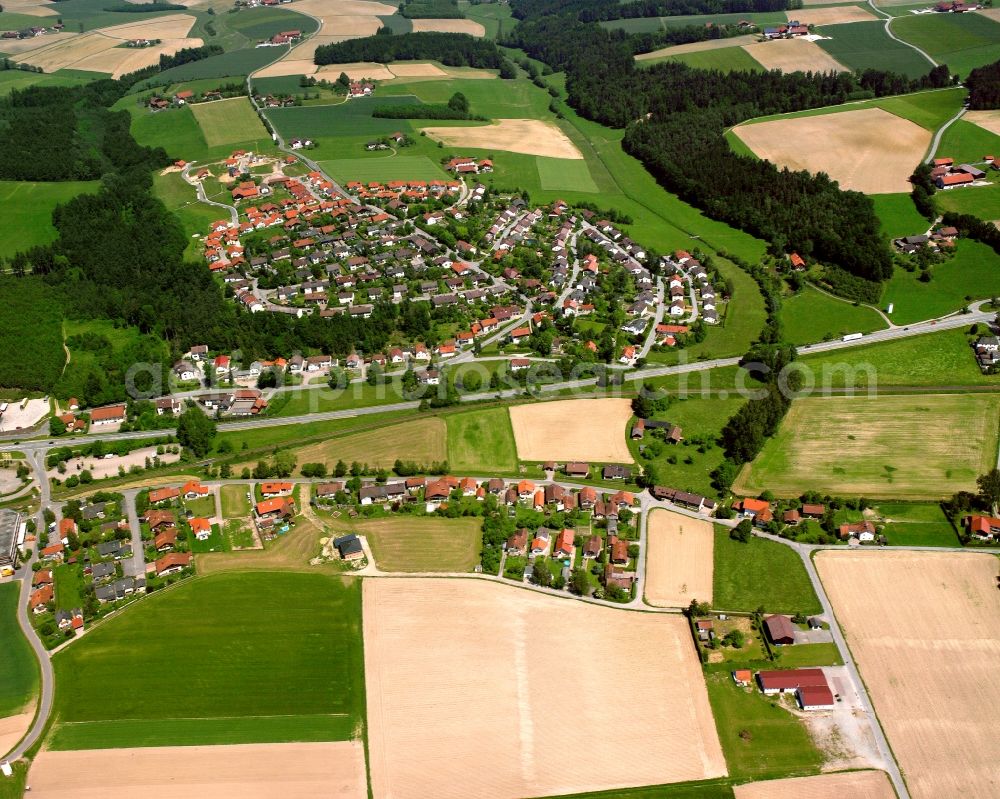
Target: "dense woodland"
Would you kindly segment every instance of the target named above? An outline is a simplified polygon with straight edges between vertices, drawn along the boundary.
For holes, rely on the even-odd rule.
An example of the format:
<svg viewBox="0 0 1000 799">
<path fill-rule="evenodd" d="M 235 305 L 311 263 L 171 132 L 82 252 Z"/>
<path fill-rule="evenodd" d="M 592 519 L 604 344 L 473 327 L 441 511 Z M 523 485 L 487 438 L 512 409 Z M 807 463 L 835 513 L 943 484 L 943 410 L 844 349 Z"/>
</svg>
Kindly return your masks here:
<svg viewBox="0 0 1000 799">
<path fill-rule="evenodd" d="M 463 66 L 487 69 L 500 69 L 502 78 L 515 78 L 515 70 L 493 42 L 466 34 L 450 33 L 411 33 L 398 35 L 379 35 L 320 46 L 315 50 L 315 64 L 320 65 L 364 61 L 384 63 L 400 60 L 436 60 L 448 66 Z"/>
<path fill-rule="evenodd" d="M 891 276 L 892 260 L 870 200 L 860 193 L 842 190 L 826 176 L 779 169 L 768 162 L 734 154 L 723 136 L 725 128 L 754 117 L 838 104 L 850 100 L 949 85 L 948 68 L 940 66 L 919 81 L 872 70 L 859 74 L 713 72 L 671 62 L 637 69 L 629 46 L 597 26 L 581 24 L 563 16 L 524 20 L 510 41 L 554 69 L 566 71 L 569 103 L 584 116 L 610 126 L 626 129 L 623 148 L 640 159 L 665 188 L 714 217 L 768 241 L 776 253 L 792 251 L 841 267 L 832 274 L 877 283 Z M 591 68 L 595 62 L 606 66 L 600 72 Z M 853 293 L 867 291 L 852 285 Z"/>
<path fill-rule="evenodd" d="M 969 92 L 969 108 L 973 110 L 986 110 L 1000 108 L 1000 60 L 989 65 L 972 70 L 964 83 Z"/>
<path fill-rule="evenodd" d="M 779 11 L 803 7 L 801 0 L 632 0 L 628 3 L 617 0 L 511 0 L 512 14 L 519 19 L 571 15 L 580 21 L 587 22 L 603 21 L 628 18 L 733 13 L 745 13 Z"/>
</svg>

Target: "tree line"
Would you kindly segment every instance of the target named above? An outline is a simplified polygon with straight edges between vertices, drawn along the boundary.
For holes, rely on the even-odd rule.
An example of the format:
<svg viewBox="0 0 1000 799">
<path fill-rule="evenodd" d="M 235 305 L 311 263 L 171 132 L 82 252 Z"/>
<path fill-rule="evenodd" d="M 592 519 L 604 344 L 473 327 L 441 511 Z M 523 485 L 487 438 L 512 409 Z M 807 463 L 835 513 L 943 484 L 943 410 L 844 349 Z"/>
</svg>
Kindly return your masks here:
<svg viewBox="0 0 1000 799">
<path fill-rule="evenodd" d="M 973 110 L 984 110 L 1000 108 L 1000 60 L 991 64 L 974 69 L 970 73 L 965 82 L 965 86 L 969 91 L 969 108 Z"/>
<path fill-rule="evenodd" d="M 618 0 L 512 0 L 510 4 L 513 16 L 518 19 L 524 19 L 558 15 L 570 15 L 582 22 L 608 21 L 618 19 L 669 16 L 765 12 L 802 8 L 802 0 L 631 0 L 625 3 Z"/>
<path fill-rule="evenodd" d="M 364 61 L 380 63 L 387 63 L 399 60 L 436 60 L 448 66 L 458 66 L 501 70 L 500 77 L 510 79 L 516 76 L 516 70 L 492 41 L 476 38 L 467 34 L 426 32 L 395 35 L 391 36 L 378 35 L 316 47 L 314 60 L 317 65 Z"/>
</svg>

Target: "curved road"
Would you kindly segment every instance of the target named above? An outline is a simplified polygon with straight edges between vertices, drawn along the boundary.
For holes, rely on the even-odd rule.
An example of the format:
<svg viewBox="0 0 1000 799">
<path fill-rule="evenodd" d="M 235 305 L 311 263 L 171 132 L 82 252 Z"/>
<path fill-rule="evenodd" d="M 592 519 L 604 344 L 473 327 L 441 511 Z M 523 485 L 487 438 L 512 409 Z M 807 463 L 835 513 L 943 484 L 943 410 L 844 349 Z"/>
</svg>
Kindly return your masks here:
<svg viewBox="0 0 1000 799">
<path fill-rule="evenodd" d="M 931 163 L 935 156 L 942 137 L 945 132 L 951 125 L 962 117 L 968 109 L 963 106 L 956 114 L 956 115 L 944 123 L 935 133 L 929 148 L 928 154 L 924 161 L 925 165 Z"/>
<path fill-rule="evenodd" d="M 42 644 L 30 622 L 28 615 L 28 604 L 32 587 L 33 572 L 32 567 L 38 557 L 38 548 L 37 543 L 32 548 L 31 556 L 19 569 L 17 576 L 21 581 L 20 599 L 17 611 L 18 623 L 34 651 L 40 667 L 40 690 L 34 720 L 26 735 L 8 755 L 7 760 L 17 760 L 38 741 L 44 730 L 51 712 L 54 692 L 54 676 L 49 654 Z M 36 479 L 40 488 L 40 503 L 36 522 L 39 531 L 44 530 L 45 526 L 43 511 L 50 503 L 50 488 L 44 465 L 45 453 L 40 449 L 27 453 L 33 465 Z"/>
<path fill-rule="evenodd" d="M 891 23 L 895 17 L 883 11 L 875 4 L 874 0 L 868 0 L 869 5 L 875 13 L 885 18 L 885 30 L 890 38 L 916 51 L 923 57 L 933 66 L 940 66 L 927 52 L 907 41 L 896 36 L 891 29 Z"/>
</svg>

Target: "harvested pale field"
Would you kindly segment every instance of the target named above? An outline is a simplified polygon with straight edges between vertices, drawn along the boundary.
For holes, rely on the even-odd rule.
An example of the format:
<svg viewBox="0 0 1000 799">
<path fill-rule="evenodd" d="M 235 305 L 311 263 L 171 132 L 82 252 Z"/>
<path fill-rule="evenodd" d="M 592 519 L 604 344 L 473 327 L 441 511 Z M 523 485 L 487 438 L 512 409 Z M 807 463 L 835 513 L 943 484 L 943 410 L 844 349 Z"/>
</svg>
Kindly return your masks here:
<svg viewBox="0 0 1000 799">
<path fill-rule="evenodd" d="M 976 491 L 976 478 L 996 464 L 1000 397 L 983 395 L 926 395 L 922 396 L 840 397 L 815 397 L 794 400 L 779 429 L 751 464 L 744 468 L 733 487 L 734 493 L 755 496 L 766 488 L 783 497 L 797 496 L 807 489 L 837 495 L 903 499 L 943 499 L 960 490 Z"/>
<path fill-rule="evenodd" d="M 626 426 L 632 415 L 630 400 L 606 398 L 566 400 L 511 406 L 509 412 L 519 459 L 545 461 L 577 461 L 627 463 L 633 461 L 626 442 Z"/>
<path fill-rule="evenodd" d="M 373 80 L 392 80 L 394 76 L 385 65 L 373 62 L 353 62 L 322 66 L 317 72 L 336 74 L 346 73 L 353 80 L 360 80 L 366 78 Z"/>
<path fill-rule="evenodd" d="M 5 12 L 14 13 L 40 17 L 59 15 L 55 3 L 42 0 L 4 0 L 6 1 L 2 4 Z"/>
<path fill-rule="evenodd" d="M 711 778 L 727 774 L 708 700 L 705 684 L 684 618 L 634 613 L 588 605 L 475 579 L 375 578 L 363 582 L 363 609 L 370 766 L 373 796 L 400 799 L 544 796 Z M 628 699 L 616 707 L 592 698 L 607 696 L 609 674 L 626 679 Z M 615 713 L 625 713 L 628 735 L 607 734 Z"/>
<path fill-rule="evenodd" d="M 996 135 L 1000 135 L 1000 110 L 970 110 L 963 116 L 963 120 L 970 122 Z M 1000 12 L 1000 8 L 995 9 L 990 9 Z"/>
<path fill-rule="evenodd" d="M 132 23 L 128 23 L 102 28 L 96 31 L 111 37 L 126 40 L 139 38 L 156 39 L 173 39 L 186 37 L 197 19 L 192 15 L 179 13 Z"/>
<path fill-rule="evenodd" d="M 0 51 L 12 55 L 19 55 L 51 47 L 57 44 L 66 42 L 79 37 L 77 32 L 62 32 L 46 34 L 42 36 L 18 40 L 3 40 L 0 44 Z M 21 61 L 25 59 L 17 59 Z"/>
<path fill-rule="evenodd" d="M 941 797 L 992 798 L 1000 795 L 1000 738 L 997 734 L 996 708 L 1000 705 L 1000 682 L 991 678 L 1000 660 L 1000 593 L 997 589 L 998 559 L 989 554 L 962 553 L 866 551 L 821 551 L 814 560 L 913 798 L 937 799 Z"/>
<path fill-rule="evenodd" d="M 347 37 L 364 37 L 374 35 L 381 26 L 381 21 L 375 16 L 351 15 L 353 16 L 335 16 L 324 19 L 321 31 L 323 37 L 330 36 Z"/>
<path fill-rule="evenodd" d="M 324 20 L 338 16 L 387 16 L 395 14 L 399 8 L 395 6 L 380 2 L 370 2 L 366 0 L 298 0 L 289 8 Z"/>
<path fill-rule="evenodd" d="M 896 795 L 887 775 L 880 771 L 854 771 L 806 777 L 764 781 L 734 786 L 735 799 L 895 799 Z"/>
<path fill-rule="evenodd" d="M 464 127 L 429 127 L 423 129 L 429 137 L 453 146 L 505 151 L 525 154 L 577 160 L 583 159 L 582 154 L 561 129 L 552 122 L 533 119 L 498 119 L 493 124 Z"/>
<path fill-rule="evenodd" d="M 108 37 L 96 32 L 88 32 L 63 41 L 58 41 L 40 49 L 32 50 L 18 61 L 39 67 L 45 72 L 53 72 L 70 66 L 90 57 L 114 48 L 121 43 L 119 40 Z"/>
<path fill-rule="evenodd" d="M 317 72 L 317 66 L 310 60 L 288 60 L 282 59 L 259 70 L 254 73 L 254 78 L 277 77 L 292 75 L 311 75 Z"/>
<path fill-rule="evenodd" d="M 20 741 L 28 730 L 34 717 L 34 702 L 31 707 L 25 712 L 16 715 L 0 718 L 0 759 L 14 748 L 16 744 Z"/>
<path fill-rule="evenodd" d="M 1000 22 L 1000 8 L 983 8 L 977 10 L 977 12 L 995 21 Z"/>
<path fill-rule="evenodd" d="M 199 38 L 180 38 L 166 41 L 159 45 L 145 48 L 128 48 L 116 47 L 72 64 L 74 69 L 99 72 L 109 72 L 114 79 L 159 63 L 160 55 L 172 55 L 181 49 L 199 47 L 205 43 Z"/>
<path fill-rule="evenodd" d="M 796 20 L 805 25 L 812 25 L 821 26 L 874 20 L 878 18 L 868 10 L 855 5 L 845 5 L 841 6 L 831 6 L 822 8 L 798 9 L 785 12 L 789 21 Z"/>
<path fill-rule="evenodd" d="M 666 510 L 655 510 L 648 518 L 648 539 L 646 580 L 644 590 L 646 603 L 661 607 L 687 607 L 693 599 L 711 604 L 713 591 L 713 571 L 714 531 L 711 523 Z"/>
<path fill-rule="evenodd" d="M 798 71 L 807 72 L 846 72 L 851 70 L 839 62 L 814 42 L 800 38 L 796 39 L 781 39 L 756 43 L 743 46 L 744 50 L 767 70 L 776 69 L 786 73 Z"/>
<path fill-rule="evenodd" d="M 387 65 L 391 72 L 398 78 L 421 77 L 448 77 L 448 73 L 435 64 L 423 62 L 397 62 Z"/>
<path fill-rule="evenodd" d="M 728 38 L 714 39 L 662 48 L 651 52 L 640 54 L 635 56 L 636 61 L 652 60 L 660 58 L 688 53 L 727 48 L 731 47 L 748 45 L 756 42 L 758 37 L 754 35 L 745 35 Z"/>
<path fill-rule="evenodd" d="M 463 33 L 479 37 L 484 37 L 485 29 L 481 23 L 468 19 L 414 19 L 411 24 L 414 33 L 424 32 Z"/>
<path fill-rule="evenodd" d="M 471 79 L 494 79 L 498 78 L 498 70 L 491 70 L 469 67 L 456 67 L 446 66 L 442 68 L 450 78 Z"/>
<path fill-rule="evenodd" d="M 874 194 L 905 192 L 909 190 L 909 177 L 927 149 L 931 139 L 930 131 L 879 108 L 872 108 L 812 116 L 789 118 L 737 126 L 732 131 L 759 157 L 792 169 L 808 170 L 813 173 L 825 172 L 843 188 Z"/>
<path fill-rule="evenodd" d="M 225 746 L 162 747 L 71 751 L 43 751 L 36 758 L 28 775 L 33 795 L 46 799 L 131 799 L 136 796 L 152 799 L 186 799 L 193 796 L 210 796 L 214 799 L 271 799 L 277 795 L 285 799 L 309 799 L 320 796 L 330 799 L 364 799 L 367 795 L 363 745 L 359 742 L 258 744 Z"/>
</svg>

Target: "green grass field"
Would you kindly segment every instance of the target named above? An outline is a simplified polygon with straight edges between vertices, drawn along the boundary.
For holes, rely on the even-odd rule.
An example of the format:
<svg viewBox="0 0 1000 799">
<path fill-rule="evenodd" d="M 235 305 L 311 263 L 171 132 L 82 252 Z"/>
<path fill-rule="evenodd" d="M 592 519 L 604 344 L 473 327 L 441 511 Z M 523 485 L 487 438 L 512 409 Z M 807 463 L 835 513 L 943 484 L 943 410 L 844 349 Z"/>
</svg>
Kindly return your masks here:
<svg viewBox="0 0 1000 799">
<path fill-rule="evenodd" d="M 66 202 L 81 193 L 95 193 L 99 186 L 99 181 L 72 181 L 52 183 L 42 183 L 18 181 L 0 181 L 0 207 L 3 217 L 0 239 L 0 257 L 9 257 L 20 251 L 55 240 L 57 233 L 52 224 L 52 212 L 57 205 Z"/>
<path fill-rule="evenodd" d="M 268 110 L 268 116 L 280 134 L 285 138 L 295 137 L 316 139 L 326 137 L 369 137 L 387 134 L 397 131 L 412 132 L 413 126 L 409 120 L 401 119 L 375 118 L 371 112 L 379 105 L 416 104 L 416 98 L 410 96 L 392 97 L 382 96 L 333 105 L 302 106 Z M 315 155 L 324 155 L 321 150 Z"/>
<path fill-rule="evenodd" d="M 361 635 L 361 583 L 317 574 L 287 573 L 243 573 L 197 578 L 142 601 L 128 612 L 101 625 L 53 658 L 56 677 L 54 748 L 91 748 L 144 745 L 180 745 L 349 739 L 358 734 L 364 719 L 364 683 Z M 170 675 L 176 687 L 154 690 L 150 681 L 158 674 Z"/>
<path fill-rule="evenodd" d="M 517 465 L 516 449 L 508 410 L 502 407 L 452 414 L 445 417 L 448 431 L 448 459 L 451 470 L 457 473 L 486 474 L 515 472 Z"/>
<path fill-rule="evenodd" d="M 960 239 L 955 248 L 954 255 L 941 264 L 931 267 L 932 281 L 925 283 L 918 280 L 918 273 L 896 268 L 891 279 L 885 284 L 880 306 L 886 309 L 891 302 L 894 306 L 891 317 L 896 324 L 905 324 L 939 317 L 964 308 L 971 300 L 988 298 L 1000 294 L 1000 272 L 997 255 L 990 247 L 972 240 Z M 971 192 L 977 189 L 962 189 Z"/>
<path fill-rule="evenodd" d="M 221 500 L 223 516 L 226 518 L 237 518 L 247 516 L 251 509 L 245 486 L 236 485 L 225 485 L 221 487 Z"/>
<path fill-rule="evenodd" d="M 715 70 L 726 72 L 738 71 L 755 72 L 765 71 L 763 66 L 739 46 L 686 53 L 638 62 L 639 65 L 649 65 L 666 61 L 674 61 L 682 63 L 696 69 Z"/>
<path fill-rule="evenodd" d="M 416 417 L 407 422 L 387 427 L 330 438 L 320 443 L 310 444 L 295 450 L 299 464 L 321 462 L 332 469 L 339 459 L 349 465 L 354 461 L 374 467 L 391 468 L 396 460 L 412 461 L 424 467 L 447 460 L 446 426 L 443 420 L 437 417 Z"/>
<path fill-rule="evenodd" d="M 930 223 L 918 213 L 909 194 L 881 194 L 869 196 L 874 205 L 876 214 L 881 222 L 882 231 L 886 238 L 895 238 L 925 231 Z"/>
<path fill-rule="evenodd" d="M 894 20 L 891 27 L 894 34 L 926 51 L 940 63 L 947 64 L 951 72 L 965 77 L 973 68 L 991 63 L 1000 59 L 1000 24 L 981 14 L 928 14 L 924 15 L 911 15 Z"/>
<path fill-rule="evenodd" d="M 247 44 L 254 44 L 259 40 L 269 38 L 277 33 L 291 29 L 297 29 L 305 34 L 315 32 L 318 26 L 313 18 L 285 9 L 262 7 L 241 9 L 238 13 L 225 16 L 226 27 L 241 34 L 249 40 Z"/>
<path fill-rule="evenodd" d="M 573 160 L 544 157 L 539 156 L 535 158 L 541 187 L 546 190 L 559 191 L 571 191 L 585 193 L 597 193 L 599 190 L 591 175 L 585 160 Z"/>
<path fill-rule="evenodd" d="M 835 643 L 810 643 L 806 644 L 796 644 L 779 648 L 780 653 L 778 664 L 783 668 L 816 667 L 842 665 L 843 661 Z"/>
<path fill-rule="evenodd" d="M 134 93 L 158 86 L 168 85 L 173 82 L 207 78 L 242 77 L 279 58 L 282 53 L 282 48 L 263 48 L 249 47 L 226 52 L 220 55 L 174 67 L 138 84 L 131 90 Z"/>
<path fill-rule="evenodd" d="M 730 776 L 736 780 L 772 778 L 811 774 L 817 772 L 825 759 L 812 740 L 804 723 L 778 704 L 777 698 L 766 697 L 755 688 L 751 690 L 739 687 L 734 683 L 727 669 L 707 672 L 706 679 L 709 698 Z"/>
<path fill-rule="evenodd" d="M 972 122 L 960 119 L 946 129 L 936 154 L 939 157 L 951 157 L 958 163 L 981 164 L 985 155 L 995 155 L 1000 158 L 1000 137 Z M 940 196 L 961 192 L 949 191 L 940 192 Z M 989 167 L 981 165 L 986 171 L 990 174 Z"/>
<path fill-rule="evenodd" d="M 494 3 L 484 3 L 472 4 L 464 0 L 460 0 L 459 7 L 465 17 L 483 24 L 487 39 L 497 39 L 503 32 L 509 32 L 515 24 L 508 4 Z"/>
<path fill-rule="evenodd" d="M 78 566 L 69 564 L 63 564 L 53 568 L 53 577 L 55 585 L 55 602 L 56 610 L 63 610 L 68 611 L 83 607 L 83 598 L 84 586 L 82 572 Z"/>
<path fill-rule="evenodd" d="M 385 156 L 383 153 L 382 157 L 338 159 L 318 162 L 334 178 L 341 181 L 357 180 L 364 182 L 375 181 L 386 182 L 396 180 L 442 180 L 449 177 L 441 167 L 426 156 L 411 156 L 405 155 Z"/>
<path fill-rule="evenodd" d="M 242 142 L 270 141 L 270 136 L 251 105 L 248 98 L 241 97 L 206 103 L 199 103 L 190 107 L 201 128 L 208 146 L 214 146 Z"/>
<path fill-rule="evenodd" d="M 192 261 L 203 257 L 204 246 L 200 239 L 192 238 L 196 235 L 204 236 L 213 222 L 226 215 L 221 209 L 198 201 L 195 188 L 185 182 L 180 172 L 172 172 L 165 174 L 153 174 L 153 193 L 162 201 L 167 208 L 177 216 L 183 226 L 188 242 L 184 255 Z M 228 197 L 224 197 L 217 201 L 228 202 Z"/>
<path fill-rule="evenodd" d="M 0 649 L 3 653 L 0 663 L 0 718 L 20 713 L 38 692 L 38 665 L 32 650 L 19 627 L 16 616 L 19 600 L 20 582 L 8 582 L 0 585 Z"/>
<path fill-rule="evenodd" d="M 849 349 L 845 351 L 811 356 L 802 351 L 801 363 L 810 369 L 817 385 L 833 388 L 853 387 L 858 388 L 904 386 L 995 385 L 996 378 L 982 374 L 961 330 L 951 330 Z"/>
<path fill-rule="evenodd" d="M 818 40 L 817 44 L 844 65 L 854 70 L 878 69 L 914 77 L 925 75 L 933 66 L 918 53 L 904 44 L 894 40 L 886 34 L 882 20 L 823 26 L 819 32 L 830 38 Z M 895 23 L 892 28 L 900 36 Z"/>
<path fill-rule="evenodd" d="M 353 532 L 366 536 L 379 569 L 392 572 L 471 572 L 479 562 L 482 537 L 481 519 L 473 517 L 450 519 L 435 517 L 427 518 L 394 516 L 385 518 L 354 522 Z"/>
<path fill-rule="evenodd" d="M 948 211 L 965 214 L 971 214 L 985 220 L 991 221 L 1000 219 L 1000 181 L 989 186 L 972 187 L 967 190 L 940 191 L 935 193 L 934 201 L 938 210 L 944 212 Z"/>
<path fill-rule="evenodd" d="M 848 301 L 836 299 L 808 285 L 801 292 L 783 300 L 780 315 L 786 341 L 798 345 L 817 342 L 855 332 L 869 332 L 889 327 L 877 312 L 865 306 L 856 306 Z"/>
<path fill-rule="evenodd" d="M 923 503 L 880 503 L 877 508 L 880 515 L 886 520 L 883 532 L 889 544 L 896 546 L 934 546 L 953 547 L 961 545 L 957 536 L 939 504 Z"/>
<path fill-rule="evenodd" d="M 996 465 L 1000 395 L 933 395 L 899 396 L 884 395 L 877 397 L 820 397 L 796 399 L 775 436 L 769 439 L 756 459 L 744 469 L 734 485 L 733 492 L 755 496 L 767 488 L 777 496 L 795 496 L 810 490 L 837 495 L 913 499 L 942 499 L 960 490 L 975 491 L 975 478 Z M 947 437 L 935 431 L 947 430 Z"/>
<path fill-rule="evenodd" d="M 105 74 L 63 70 L 55 74 L 43 74 L 12 69 L 0 71 L 0 96 L 5 96 L 16 88 L 20 89 L 29 86 L 71 86 L 80 85 L 94 79 L 105 78 Z M 37 24 L 38 18 L 33 16 L 32 25 Z M 1 24 L 0 29 L 4 29 Z"/>
<path fill-rule="evenodd" d="M 723 610 L 753 611 L 762 605 L 767 613 L 819 613 L 821 607 L 808 578 L 805 568 L 796 552 L 785 545 L 755 537 L 745 544 L 729 538 L 729 529 L 716 528 L 714 551 L 714 607 Z"/>
</svg>

